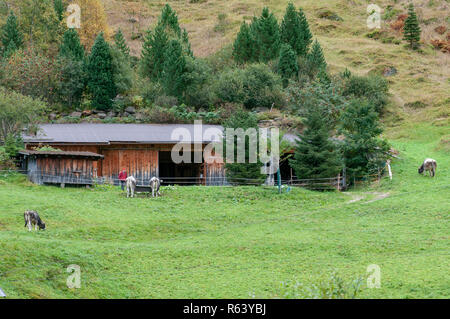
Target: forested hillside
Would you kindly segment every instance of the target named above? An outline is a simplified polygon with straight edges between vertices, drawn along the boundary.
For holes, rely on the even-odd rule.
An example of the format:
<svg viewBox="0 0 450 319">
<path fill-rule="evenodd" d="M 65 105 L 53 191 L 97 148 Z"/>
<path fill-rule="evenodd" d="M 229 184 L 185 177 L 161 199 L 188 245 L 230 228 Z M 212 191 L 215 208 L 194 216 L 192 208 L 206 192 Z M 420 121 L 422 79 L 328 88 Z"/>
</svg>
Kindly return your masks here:
<svg viewBox="0 0 450 319">
<path fill-rule="evenodd" d="M 241 120 L 229 115 L 240 114 L 255 126 L 278 126 L 285 132 L 301 132 L 309 128 L 325 142 L 330 137 L 363 139 L 367 149 L 339 147 L 347 163 L 358 160 L 352 154 L 363 151 L 370 154 L 371 159 L 355 165 L 364 171 L 386 159 L 379 156 L 390 148 L 380 135 L 386 127 L 388 137 L 402 137 L 403 129 L 420 122 L 440 127 L 448 127 L 450 80 L 449 69 L 447 1 L 382 1 L 375 8 L 364 1 L 351 0 L 331 1 L 195 1 L 45 0 L 4 1 L 0 2 L 1 50 L 0 94 L 3 104 L 16 105 L 22 100 L 27 99 L 15 121 L 20 124 L 3 128 L 3 140 L 15 140 L 18 127 L 46 121 L 57 123 L 79 122 L 134 123 L 190 123 L 197 118 L 211 124 L 237 125 Z M 77 18 L 77 12 L 66 9 L 71 4 L 80 5 L 80 28 L 67 28 Z M 321 151 L 333 152 L 334 145 L 296 145 L 304 150 L 316 147 Z M 364 122 L 362 130 L 351 119 L 356 116 Z M 448 134 L 441 138 L 441 146 L 448 147 Z M 378 19 L 381 28 L 369 27 Z M 39 117 L 26 112 L 40 110 Z"/>
</svg>

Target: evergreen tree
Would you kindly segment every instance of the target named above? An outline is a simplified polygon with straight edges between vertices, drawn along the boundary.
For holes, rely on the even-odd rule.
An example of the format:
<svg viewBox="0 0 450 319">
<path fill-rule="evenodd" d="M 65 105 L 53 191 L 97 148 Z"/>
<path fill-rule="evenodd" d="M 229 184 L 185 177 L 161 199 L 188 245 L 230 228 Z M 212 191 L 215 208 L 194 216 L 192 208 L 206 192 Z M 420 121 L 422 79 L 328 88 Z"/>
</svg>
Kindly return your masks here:
<svg viewBox="0 0 450 319">
<path fill-rule="evenodd" d="M 17 19 L 13 12 L 11 11 L 7 19 L 6 24 L 2 28 L 0 36 L 1 41 L 3 48 L 3 53 L 8 52 L 9 56 L 17 49 L 21 48 L 23 44 L 23 36 L 18 27 Z"/>
<path fill-rule="evenodd" d="M 410 46 L 412 49 L 416 49 L 419 47 L 419 43 L 421 34 L 421 31 L 417 17 L 412 3 L 410 3 L 408 11 L 408 16 L 406 20 L 405 19 L 404 32 L 404 40 L 408 41 Z"/>
<path fill-rule="evenodd" d="M 283 80 L 284 87 L 287 87 L 290 78 L 291 78 L 297 74 L 299 69 L 297 61 L 297 57 L 294 51 L 289 44 L 283 44 L 281 47 L 280 54 L 278 62 L 278 72 L 281 76 Z"/>
<path fill-rule="evenodd" d="M 7 59 L 11 57 L 17 50 L 17 48 L 14 41 L 11 41 L 6 49 L 3 53 L 3 57 Z"/>
<path fill-rule="evenodd" d="M 148 76 L 151 80 L 156 80 L 160 79 L 163 68 L 165 54 L 167 47 L 169 39 L 164 29 L 164 27 L 158 24 L 154 31 L 155 32 L 148 31 L 146 38 L 144 42 L 142 51 L 141 56 L 141 70 L 144 75 Z"/>
<path fill-rule="evenodd" d="M 76 61 L 80 61 L 83 60 L 85 52 L 83 46 L 81 45 L 79 37 L 77 31 L 74 29 L 69 29 L 63 34 L 63 39 L 61 44 L 59 53 L 60 57 L 63 57 L 68 59 L 72 59 Z"/>
<path fill-rule="evenodd" d="M 181 29 L 179 25 L 178 18 L 176 12 L 171 8 L 169 4 L 166 4 L 162 10 L 161 15 L 159 19 L 158 24 L 164 27 L 168 32 L 173 31 L 177 37 L 181 37 Z"/>
<path fill-rule="evenodd" d="M 114 36 L 114 40 L 116 48 L 120 50 L 124 55 L 124 56 L 128 57 L 130 53 L 130 50 L 126 43 L 126 41 L 120 28 L 119 29 L 115 34 Z"/>
<path fill-rule="evenodd" d="M 290 45 L 297 55 L 305 56 L 308 52 L 312 37 L 306 17 L 301 9 L 297 12 L 294 5 L 291 3 L 289 3 L 284 17 L 280 27 L 280 31 L 281 41 Z"/>
<path fill-rule="evenodd" d="M 87 71 L 87 84 L 89 91 L 92 95 L 92 106 L 97 109 L 104 110 L 109 110 L 112 105 L 112 100 L 115 98 L 117 90 L 114 80 L 114 70 L 110 47 L 103 37 L 103 33 L 100 33 L 97 37 L 93 46 L 88 60 Z"/>
<path fill-rule="evenodd" d="M 64 14 L 65 8 L 62 0 L 54 0 L 54 9 L 56 13 L 59 20 L 62 21 L 64 17 Z"/>
<path fill-rule="evenodd" d="M 239 63 L 243 63 L 247 62 L 251 60 L 253 56 L 253 51 L 254 43 L 251 34 L 250 28 L 245 21 L 241 25 L 240 30 L 237 36 L 233 46 L 233 56 L 235 60 Z"/>
<path fill-rule="evenodd" d="M 337 176 L 342 167 L 341 159 L 337 147 L 330 139 L 330 127 L 324 116 L 319 108 L 314 108 L 308 112 L 305 123 L 305 128 L 302 134 L 299 134 L 299 139 L 296 144 L 294 158 L 290 159 L 290 164 L 299 179 L 306 179 L 329 178 Z"/>
<path fill-rule="evenodd" d="M 349 174 L 356 176 L 369 173 L 372 170 L 376 170 L 381 164 L 385 162 L 385 153 L 389 148 L 386 142 L 378 138 L 382 131 L 379 121 L 379 117 L 372 104 L 366 100 L 356 99 L 351 101 L 341 116 L 341 123 L 339 131 L 345 138 L 342 148 L 345 165 Z"/>
<path fill-rule="evenodd" d="M 249 182 L 252 184 L 262 184 L 267 176 L 261 173 L 261 167 L 264 165 L 259 161 L 259 157 L 257 156 L 257 163 L 249 163 L 250 155 L 250 141 L 248 137 L 245 138 L 245 153 L 244 155 L 245 163 L 237 163 L 238 138 L 236 135 L 232 136 L 227 136 L 226 128 L 239 129 L 243 129 L 244 133 L 248 129 L 255 129 L 256 133 L 258 130 L 258 121 L 255 115 L 240 109 L 230 117 L 223 125 L 225 129 L 224 132 L 224 154 L 226 154 L 227 139 L 234 144 L 234 154 L 233 163 L 225 163 L 227 180 L 231 183 L 242 183 Z M 259 146 L 256 144 L 256 153 Z"/>
<path fill-rule="evenodd" d="M 273 13 L 272 14 L 266 6 L 262 12 L 261 16 L 258 20 L 256 27 L 256 33 L 255 37 L 258 48 L 259 54 L 259 60 L 265 62 L 277 57 L 280 49 L 280 35 L 278 23 L 276 18 Z"/>
<path fill-rule="evenodd" d="M 316 73 L 322 69 L 326 69 L 327 65 L 322 49 L 319 42 L 316 39 L 313 44 L 312 48 L 307 57 L 307 61 L 308 65 L 309 68 L 312 73 Z"/>
<path fill-rule="evenodd" d="M 63 105 L 72 109 L 76 109 L 80 105 L 83 95 L 85 88 L 86 77 L 84 61 L 68 58 L 62 56 L 60 60 L 61 66 L 61 75 L 58 84 L 58 90 L 59 100 Z"/>
<path fill-rule="evenodd" d="M 260 50 L 259 45 L 257 41 L 258 37 L 258 32 L 259 18 L 255 16 L 254 16 L 251 23 L 250 24 L 249 28 L 250 38 L 252 42 L 253 47 L 251 53 L 252 53 L 250 61 L 258 62 L 259 60 L 260 54 Z"/>
<path fill-rule="evenodd" d="M 188 33 L 186 29 L 183 29 L 182 37 L 182 41 L 185 55 L 194 58 L 194 56 L 193 52 L 191 48 L 191 43 L 190 45 Z"/>
<path fill-rule="evenodd" d="M 171 40 L 169 43 L 165 52 L 164 59 L 162 77 L 162 83 L 164 88 L 167 95 L 176 97 L 181 98 L 184 91 L 186 85 L 185 80 L 184 74 L 186 70 L 186 61 L 183 52 L 182 46 L 178 40 Z"/>
</svg>

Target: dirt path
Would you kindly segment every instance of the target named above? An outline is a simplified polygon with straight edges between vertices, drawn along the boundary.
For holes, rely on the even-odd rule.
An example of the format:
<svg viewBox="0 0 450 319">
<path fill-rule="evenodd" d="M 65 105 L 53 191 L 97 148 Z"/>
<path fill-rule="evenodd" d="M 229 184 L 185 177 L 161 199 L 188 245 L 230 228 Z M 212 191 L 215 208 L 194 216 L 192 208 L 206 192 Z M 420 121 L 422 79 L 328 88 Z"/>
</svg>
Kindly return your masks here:
<svg viewBox="0 0 450 319">
<path fill-rule="evenodd" d="M 345 192 L 342 194 L 345 194 L 352 197 L 352 199 L 345 203 L 348 204 L 354 203 L 365 199 L 369 195 L 374 195 L 376 196 L 372 199 L 363 203 L 364 204 L 365 204 L 377 201 L 389 197 L 390 193 L 386 192 L 387 193 L 377 192 L 367 192 L 359 194 Z"/>
</svg>

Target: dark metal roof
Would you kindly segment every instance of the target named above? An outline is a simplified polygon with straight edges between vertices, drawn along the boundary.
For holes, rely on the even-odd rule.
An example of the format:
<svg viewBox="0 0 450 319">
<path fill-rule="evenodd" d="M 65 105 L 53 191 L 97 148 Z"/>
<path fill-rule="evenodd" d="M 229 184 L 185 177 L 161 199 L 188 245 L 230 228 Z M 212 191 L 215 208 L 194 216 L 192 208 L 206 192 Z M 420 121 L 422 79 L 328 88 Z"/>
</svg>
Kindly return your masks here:
<svg viewBox="0 0 450 319">
<path fill-rule="evenodd" d="M 102 158 L 105 156 L 96 153 L 90 152 L 65 151 L 46 151 L 26 150 L 22 150 L 24 151 L 19 151 L 19 154 L 26 155 L 33 155 L 38 156 L 53 157 L 57 156 L 70 157 L 87 157 Z"/>
<path fill-rule="evenodd" d="M 101 124 L 83 123 L 81 124 L 42 124 L 36 136 L 23 135 L 23 138 L 25 143 L 72 143 L 87 144 L 138 143 L 151 144 L 176 143 L 184 141 L 179 133 L 187 132 L 187 142 L 198 142 L 209 143 L 214 139 L 207 135 L 222 133 L 223 127 L 216 125 L 203 125 L 200 131 L 200 125 L 196 126 L 192 124 Z"/>
</svg>

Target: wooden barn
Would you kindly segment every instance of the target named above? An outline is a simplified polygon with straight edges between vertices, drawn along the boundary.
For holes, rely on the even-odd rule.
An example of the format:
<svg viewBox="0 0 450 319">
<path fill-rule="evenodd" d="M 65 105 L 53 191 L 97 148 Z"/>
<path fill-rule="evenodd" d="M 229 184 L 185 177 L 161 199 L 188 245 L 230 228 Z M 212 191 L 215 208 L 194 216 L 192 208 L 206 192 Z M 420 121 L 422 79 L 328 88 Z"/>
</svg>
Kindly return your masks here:
<svg viewBox="0 0 450 319">
<path fill-rule="evenodd" d="M 117 181 L 119 172 L 124 168 L 127 172 L 128 176 L 132 175 L 137 178 L 139 184 L 143 184 L 153 176 L 157 176 L 164 180 L 164 184 L 187 184 L 222 185 L 226 183 L 225 178 L 224 167 L 220 157 L 212 155 L 208 160 L 204 158 L 203 153 L 204 147 L 222 133 L 223 127 L 212 125 L 156 124 L 96 124 L 85 123 L 81 124 L 42 124 L 36 136 L 25 135 L 23 136 L 27 151 L 32 150 L 40 145 L 47 145 L 59 149 L 68 154 L 83 153 L 95 154 L 102 157 L 102 160 L 92 161 L 92 175 Z M 171 152 L 174 146 L 181 142 L 192 151 L 189 155 L 198 159 L 196 163 L 175 163 L 172 159 Z M 54 166 L 63 165 L 54 163 Z M 59 152 L 60 157 L 64 153 Z"/>
<path fill-rule="evenodd" d="M 99 161 L 103 159 L 102 155 L 90 152 L 60 151 L 40 151 L 26 150 L 19 152 L 19 156 L 21 165 L 21 170 L 26 171 L 28 176 L 31 181 L 37 184 L 59 184 L 63 186 L 67 184 L 78 185 L 92 185 L 96 177 L 96 173 Z"/>
</svg>

